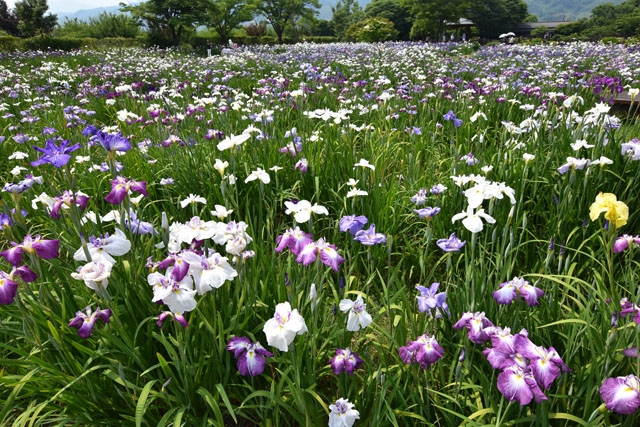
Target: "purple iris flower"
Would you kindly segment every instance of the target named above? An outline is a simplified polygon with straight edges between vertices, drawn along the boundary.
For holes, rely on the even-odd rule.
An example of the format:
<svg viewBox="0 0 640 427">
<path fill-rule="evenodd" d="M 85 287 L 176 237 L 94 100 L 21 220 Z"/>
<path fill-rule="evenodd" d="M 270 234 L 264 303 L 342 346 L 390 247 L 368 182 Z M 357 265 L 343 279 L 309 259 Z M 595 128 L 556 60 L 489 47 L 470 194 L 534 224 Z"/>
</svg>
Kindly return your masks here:
<svg viewBox="0 0 640 427">
<path fill-rule="evenodd" d="M 528 306 L 536 305 L 540 304 L 538 300 L 544 293 L 544 291 L 534 286 L 531 286 L 528 281 L 518 277 L 515 277 L 510 281 L 500 284 L 500 289 L 492 294 L 495 300 L 500 304 L 504 304 L 509 305 L 519 295 L 524 298 Z"/>
<path fill-rule="evenodd" d="M 54 201 L 49 216 L 53 218 L 60 218 L 61 216 L 59 209 L 64 205 L 71 207 L 74 202 L 82 212 L 85 210 L 90 197 L 85 195 L 80 195 L 77 193 L 74 195 L 71 191 L 65 190 L 61 196 L 58 196 L 53 199 Z"/>
<path fill-rule="evenodd" d="M 287 246 L 293 254 L 297 256 L 306 245 L 313 242 L 313 236 L 302 231 L 298 225 L 293 229 L 287 229 L 284 234 L 277 237 L 277 246 L 275 249 L 276 252 L 281 252 Z"/>
<path fill-rule="evenodd" d="M 15 266 L 19 265 L 22 261 L 24 251 L 30 254 L 36 253 L 40 258 L 47 259 L 57 258 L 59 255 L 59 240 L 42 240 L 39 235 L 34 237 L 27 235 L 22 243 L 11 242 L 13 247 L 1 253 L 0 254 L 2 256 L 11 264 Z"/>
<path fill-rule="evenodd" d="M 27 135 L 22 134 L 24 133 L 19 133 L 15 135 L 12 138 L 15 142 L 19 144 L 23 144 L 28 142 L 32 139 Z"/>
<path fill-rule="evenodd" d="M 610 378 L 606 379 L 600 388 L 600 393 L 606 407 L 610 410 L 620 414 L 634 414 L 640 406 L 640 379 L 634 375 L 629 375 L 624 377 Z"/>
<path fill-rule="evenodd" d="M 456 233 L 452 233 L 448 239 L 440 239 L 436 242 L 437 246 L 441 248 L 444 252 L 450 252 L 459 251 L 466 243 L 466 241 L 462 241 L 456 237 Z"/>
<path fill-rule="evenodd" d="M 435 338 L 436 337 L 430 337 L 426 334 L 425 334 L 415 339 L 417 340 L 407 342 L 407 346 L 403 346 L 399 348 L 399 354 L 401 358 L 405 363 L 410 364 L 415 360 L 416 362 L 420 363 L 421 367 L 426 370 L 433 364 L 443 357 L 444 351 Z"/>
<path fill-rule="evenodd" d="M 125 223 L 126 229 L 130 231 L 134 234 L 144 235 L 147 234 L 151 234 L 158 235 L 158 232 L 153 226 L 150 222 L 146 222 L 139 219 L 135 211 L 131 210 L 129 214 L 128 218 L 125 218 Z"/>
<path fill-rule="evenodd" d="M 273 357 L 273 354 L 265 349 L 258 341 L 254 343 L 246 337 L 233 337 L 229 342 L 226 349 L 232 352 L 237 360 L 237 367 L 241 375 L 246 376 L 246 375 L 255 376 L 262 374 L 266 365 L 265 357 Z"/>
<path fill-rule="evenodd" d="M 515 336 L 514 344 L 516 352 L 529 359 L 531 371 L 537 383 L 541 385 L 543 389 L 547 389 L 560 374 L 560 372 L 570 372 L 571 370 L 562 360 L 556 350 L 552 346 L 548 349 L 535 345 L 524 335 L 519 334 Z"/>
<path fill-rule="evenodd" d="M 147 197 L 149 197 L 146 188 L 146 182 L 138 182 L 132 179 L 128 179 L 118 175 L 116 179 L 111 181 L 112 189 L 105 199 L 108 202 L 112 204 L 119 204 L 123 201 L 129 190 L 142 194 Z"/>
<path fill-rule="evenodd" d="M 331 359 L 330 364 L 333 370 L 334 374 L 338 375 L 345 371 L 350 375 L 353 375 L 354 371 L 360 368 L 363 362 L 363 360 L 359 358 L 358 354 L 353 352 L 348 348 L 344 349 L 340 349 L 336 348 L 335 356 Z"/>
<path fill-rule="evenodd" d="M 91 334 L 94 326 L 97 319 L 100 319 L 106 323 L 109 323 L 111 315 L 111 309 L 100 310 L 100 307 L 94 313 L 89 305 L 84 312 L 80 311 L 76 311 L 76 317 L 69 322 L 68 327 L 73 327 L 78 329 L 78 335 L 82 338 L 88 338 Z"/>
<path fill-rule="evenodd" d="M 387 242 L 386 236 L 381 233 L 376 233 L 375 224 L 371 224 L 370 228 L 367 230 L 362 230 L 358 231 L 355 235 L 354 240 L 358 241 L 365 245 L 370 246 Z"/>
<path fill-rule="evenodd" d="M 95 134 L 95 139 L 102 145 L 105 150 L 112 152 L 118 151 L 119 152 L 125 152 L 132 148 L 128 138 L 123 137 L 121 133 L 112 134 L 102 131 L 100 131 Z"/>
<path fill-rule="evenodd" d="M 87 125 L 83 131 L 82 132 L 83 135 L 90 137 L 97 134 L 99 131 L 96 126 L 91 125 Z"/>
<path fill-rule="evenodd" d="M 618 237 L 614 245 L 613 253 L 618 253 L 623 251 L 629 248 L 633 248 L 635 244 L 635 246 L 640 248 L 640 236 L 634 236 L 625 234 L 619 237 Z"/>
<path fill-rule="evenodd" d="M 431 218 L 440 212 L 440 207 L 435 206 L 437 207 L 429 207 L 418 209 L 413 209 L 414 212 L 418 214 L 420 218 Z"/>
<path fill-rule="evenodd" d="M 58 132 L 57 129 L 50 127 L 45 127 L 42 131 L 42 135 L 49 135 L 54 134 Z"/>
<path fill-rule="evenodd" d="M 443 118 L 447 121 L 451 120 L 454 122 L 454 126 L 457 128 L 461 126 L 462 124 L 462 120 L 458 119 L 451 109 L 450 111 L 444 115 Z"/>
<path fill-rule="evenodd" d="M 75 144 L 69 147 L 70 141 L 68 140 L 62 141 L 58 147 L 52 138 L 51 140 L 47 140 L 44 149 L 33 145 L 33 148 L 44 155 L 35 161 L 31 162 L 31 165 L 35 167 L 44 164 L 49 163 L 58 168 L 62 167 L 68 163 L 72 156 L 68 154 L 82 147 L 78 144 Z"/>
<path fill-rule="evenodd" d="M 339 228 L 341 232 L 349 231 L 352 235 L 356 235 L 356 233 L 363 229 L 364 225 L 367 224 L 368 220 L 365 216 L 348 215 L 342 217 L 339 222 Z"/>
<path fill-rule="evenodd" d="M 429 288 L 418 285 L 415 287 L 421 294 L 415 297 L 417 298 L 420 312 L 424 312 L 428 311 L 431 315 L 431 310 L 436 309 L 436 317 L 441 317 L 438 307 L 448 313 L 448 306 L 446 302 L 446 292 L 437 292 L 440 283 L 434 281 Z"/>
<path fill-rule="evenodd" d="M 5 305 L 12 304 L 19 284 L 14 281 L 14 276 L 20 276 L 24 282 L 34 282 L 37 276 L 27 265 L 19 267 L 13 267 L 10 274 L 0 270 L 0 304 Z"/>
<path fill-rule="evenodd" d="M 173 320 L 179 322 L 182 326 L 186 328 L 189 324 L 183 314 L 179 313 L 174 313 L 170 311 L 162 311 L 158 318 L 157 324 L 161 329 L 164 321 L 169 317 Z"/>
</svg>

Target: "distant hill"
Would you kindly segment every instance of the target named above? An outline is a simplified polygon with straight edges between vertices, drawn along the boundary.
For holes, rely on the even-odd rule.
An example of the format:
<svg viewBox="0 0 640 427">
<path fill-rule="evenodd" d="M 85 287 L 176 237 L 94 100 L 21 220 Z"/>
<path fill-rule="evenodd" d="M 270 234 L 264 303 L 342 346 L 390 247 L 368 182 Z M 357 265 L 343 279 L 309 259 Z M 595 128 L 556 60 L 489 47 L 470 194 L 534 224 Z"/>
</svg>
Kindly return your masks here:
<svg viewBox="0 0 640 427">
<path fill-rule="evenodd" d="M 113 13 L 119 13 L 119 6 L 111 6 L 107 7 L 100 7 L 96 8 L 79 10 L 75 12 L 68 13 L 62 12 L 57 14 L 59 23 L 63 23 L 67 19 L 72 19 L 77 18 L 80 20 L 86 21 L 93 17 L 97 17 L 99 15 L 104 12 Z"/>
<path fill-rule="evenodd" d="M 600 4 L 609 3 L 620 4 L 625 0 L 525 0 L 528 5 L 529 12 L 537 16 L 539 21 L 574 21 L 583 18 L 589 17 L 592 9 Z"/>
</svg>

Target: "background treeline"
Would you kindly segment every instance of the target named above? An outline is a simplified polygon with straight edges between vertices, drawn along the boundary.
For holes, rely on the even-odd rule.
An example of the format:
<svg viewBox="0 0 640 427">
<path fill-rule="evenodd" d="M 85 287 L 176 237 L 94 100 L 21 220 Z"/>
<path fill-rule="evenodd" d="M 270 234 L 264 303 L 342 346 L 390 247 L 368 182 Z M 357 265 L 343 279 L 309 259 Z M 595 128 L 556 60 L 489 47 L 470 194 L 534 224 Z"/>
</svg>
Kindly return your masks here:
<svg viewBox="0 0 640 427">
<path fill-rule="evenodd" d="M 448 40 L 452 33 L 459 39 L 462 31 L 447 25 L 465 17 L 476 25 L 466 32 L 467 39 L 479 38 L 494 39 L 519 23 L 538 20 L 531 14 L 524 0 L 374 0 L 362 8 L 356 0 L 339 0 L 331 9 L 332 19 L 318 19 L 319 0 L 194 0 L 187 2 L 180 0 L 148 0 L 135 5 L 123 6 L 118 14 L 104 12 L 87 20 L 69 19 L 59 22 L 56 15 L 48 13 L 47 0 L 22 0 L 17 2 L 15 8 L 9 10 L 5 0 L 0 0 L 0 50 L 29 49 L 72 49 L 85 46 L 95 47 L 160 46 L 190 46 L 197 49 L 205 49 L 228 44 L 230 40 L 240 44 L 269 44 L 308 41 L 318 42 L 357 41 L 373 42 L 391 40 Z M 627 0 L 618 5 L 610 3 L 597 6 L 593 9 L 591 16 L 561 27 L 557 33 L 560 38 L 599 38 L 611 36 L 627 37 L 640 35 L 640 0 Z M 544 30 L 539 30 L 532 35 L 541 37 Z"/>
</svg>

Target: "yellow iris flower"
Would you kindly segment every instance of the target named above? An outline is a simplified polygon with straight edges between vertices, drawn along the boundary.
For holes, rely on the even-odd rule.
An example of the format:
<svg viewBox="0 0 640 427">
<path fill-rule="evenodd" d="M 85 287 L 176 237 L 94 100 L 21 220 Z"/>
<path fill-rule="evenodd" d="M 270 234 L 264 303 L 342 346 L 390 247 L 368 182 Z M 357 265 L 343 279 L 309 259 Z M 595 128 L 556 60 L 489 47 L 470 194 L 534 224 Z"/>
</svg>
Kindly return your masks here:
<svg viewBox="0 0 640 427">
<path fill-rule="evenodd" d="M 611 193 L 599 193 L 594 203 L 590 207 L 590 217 L 592 221 L 597 220 L 601 213 L 605 211 L 605 219 L 608 220 L 618 228 L 625 225 L 627 222 L 629 214 L 628 206 L 624 202 L 618 201 L 616 196 Z"/>
</svg>

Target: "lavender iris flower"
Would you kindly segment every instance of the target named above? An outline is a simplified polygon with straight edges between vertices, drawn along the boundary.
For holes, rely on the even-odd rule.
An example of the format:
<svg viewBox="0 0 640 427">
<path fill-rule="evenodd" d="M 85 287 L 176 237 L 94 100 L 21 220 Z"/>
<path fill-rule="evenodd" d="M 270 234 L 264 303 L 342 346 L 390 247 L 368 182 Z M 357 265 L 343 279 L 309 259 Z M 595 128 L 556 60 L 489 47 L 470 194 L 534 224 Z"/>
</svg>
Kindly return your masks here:
<svg viewBox="0 0 640 427">
<path fill-rule="evenodd" d="M 462 120 L 457 118 L 455 114 L 454 114 L 452 110 L 448 110 L 450 111 L 444 115 L 443 118 L 447 121 L 451 120 L 454 122 L 454 126 L 457 128 L 461 126 L 462 124 Z"/>
<path fill-rule="evenodd" d="M 441 248 L 444 252 L 450 252 L 459 251 L 466 243 L 466 241 L 462 241 L 456 237 L 456 233 L 452 233 L 448 239 L 440 239 L 436 242 L 437 246 Z"/>
<path fill-rule="evenodd" d="M 436 317 L 441 317 L 438 307 L 448 313 L 448 306 L 446 302 L 446 292 L 436 293 L 440 284 L 441 283 L 435 282 L 428 288 L 418 285 L 415 288 L 421 293 L 417 297 L 420 312 L 424 312 L 428 311 L 431 315 L 431 310 L 436 309 Z"/>
<path fill-rule="evenodd" d="M 437 207 L 429 207 L 418 209 L 413 209 L 414 212 L 418 214 L 420 218 L 431 218 L 440 212 L 440 207 L 435 206 Z"/>
<path fill-rule="evenodd" d="M 363 229 L 364 225 L 367 224 L 368 220 L 365 216 L 348 215 L 341 218 L 339 222 L 339 228 L 341 232 L 349 231 L 352 235 L 356 235 L 357 232 Z"/>
<path fill-rule="evenodd" d="M 361 230 L 357 232 L 353 240 L 356 240 L 360 242 L 365 245 L 370 246 L 377 244 L 386 243 L 387 241 L 386 236 L 381 233 L 376 233 L 375 224 L 371 224 L 370 228 L 367 230 Z"/>
<path fill-rule="evenodd" d="M 72 157 L 69 153 L 73 152 L 81 147 L 80 144 L 75 144 L 69 147 L 70 141 L 68 140 L 62 141 L 58 147 L 52 138 L 51 140 L 47 140 L 44 149 L 33 145 L 33 148 L 44 154 L 40 158 L 30 163 L 33 167 L 48 163 L 49 163 L 58 168 L 59 168 L 67 164 Z"/>
<path fill-rule="evenodd" d="M 635 247 L 640 247 L 640 235 L 633 236 L 631 235 L 625 234 L 617 238 L 615 242 L 613 252 L 618 253 L 623 251 L 629 248 L 633 249 L 635 245 Z"/>
<path fill-rule="evenodd" d="M 114 152 L 116 151 L 121 152 L 125 152 L 132 148 L 128 138 L 123 137 L 121 133 L 112 134 L 102 131 L 96 133 L 95 137 L 100 144 L 108 151 Z"/>
</svg>

